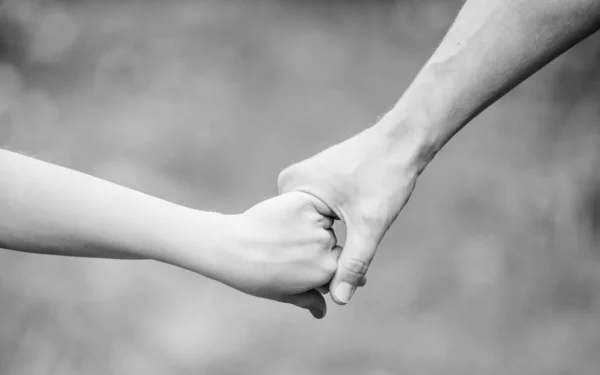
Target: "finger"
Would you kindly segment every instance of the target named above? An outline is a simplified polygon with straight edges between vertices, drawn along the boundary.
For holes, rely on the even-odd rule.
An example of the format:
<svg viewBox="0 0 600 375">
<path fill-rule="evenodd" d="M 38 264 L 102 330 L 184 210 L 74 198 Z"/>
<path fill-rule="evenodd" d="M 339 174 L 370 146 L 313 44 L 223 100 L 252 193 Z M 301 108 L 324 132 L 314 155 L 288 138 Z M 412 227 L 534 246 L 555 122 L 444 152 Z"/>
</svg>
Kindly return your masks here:
<svg viewBox="0 0 600 375">
<path fill-rule="evenodd" d="M 326 229 L 329 233 L 331 238 L 330 241 L 330 249 L 334 249 L 337 245 L 337 237 L 333 229 Z"/>
<path fill-rule="evenodd" d="M 312 194 L 299 189 L 298 192 L 304 194 L 308 196 L 310 201 L 318 213 L 326 217 L 331 219 L 329 227 L 333 226 L 333 219 L 337 218 L 337 216 L 334 212 L 324 201 Z"/>
<path fill-rule="evenodd" d="M 329 283 L 327 284 L 322 286 L 315 289 L 318 291 L 323 295 L 327 295 L 330 291 Z M 364 287 L 367 283 L 367 278 L 365 275 L 361 280 L 358 285 L 358 287 Z"/>
<path fill-rule="evenodd" d="M 348 226 L 348 233 L 344 251 L 341 252 L 338 261 L 338 269 L 330 284 L 330 288 L 334 302 L 341 305 L 347 304 L 351 299 L 356 289 L 361 283 L 367 272 L 369 266 L 374 256 L 379 242 L 379 238 L 364 230 L 361 231 L 351 226 Z"/>
<path fill-rule="evenodd" d="M 335 259 L 338 263 L 341 255 L 343 251 L 343 247 L 342 246 L 338 246 L 336 245 L 332 250 L 331 254 Z M 328 284 L 318 288 L 316 289 L 319 291 L 323 294 L 327 294 L 330 290 L 330 283 L 328 283 Z M 367 276 L 363 276 L 360 280 L 357 286 L 362 287 L 366 285 L 367 281 Z"/>
<path fill-rule="evenodd" d="M 358 285 L 358 287 L 364 287 L 367 283 L 367 278 L 365 275 L 361 280 Z"/>
<path fill-rule="evenodd" d="M 333 247 L 330 253 L 330 254 L 334 259 L 336 262 L 340 260 L 339 259 L 344 249 L 342 246 L 337 245 Z"/>
<path fill-rule="evenodd" d="M 329 284 L 327 284 L 317 288 L 315 289 L 321 293 L 321 294 L 325 295 L 329 293 Z"/>
<path fill-rule="evenodd" d="M 321 217 L 323 228 L 327 229 L 331 229 L 333 227 L 334 223 L 334 218 L 327 216 L 325 216 L 321 215 Z"/>
<path fill-rule="evenodd" d="M 312 315 L 317 319 L 321 319 L 325 317 L 327 309 L 326 303 L 324 297 L 315 289 L 302 293 L 290 296 L 285 299 L 285 302 L 292 304 L 305 309 L 309 310 Z"/>
<path fill-rule="evenodd" d="M 336 265 L 337 265 L 338 259 L 343 249 L 341 246 L 335 245 L 334 245 L 331 250 L 330 252 L 326 253 L 327 255 L 325 256 L 329 256 L 332 257 Z M 330 289 L 329 287 L 330 283 L 328 281 L 327 284 L 321 286 L 315 289 L 318 291 L 322 294 L 324 295 L 329 293 Z M 331 229 L 332 234 L 335 238 L 335 235 Z M 336 241 L 334 242 L 337 242 L 337 238 Z"/>
</svg>

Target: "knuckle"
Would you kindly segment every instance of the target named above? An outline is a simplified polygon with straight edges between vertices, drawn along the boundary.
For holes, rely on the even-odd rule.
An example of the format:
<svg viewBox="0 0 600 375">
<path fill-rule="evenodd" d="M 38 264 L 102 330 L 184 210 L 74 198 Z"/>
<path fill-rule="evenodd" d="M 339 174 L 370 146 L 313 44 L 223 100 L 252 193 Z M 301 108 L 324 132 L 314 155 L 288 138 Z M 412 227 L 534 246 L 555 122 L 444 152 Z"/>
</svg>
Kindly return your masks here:
<svg viewBox="0 0 600 375">
<path fill-rule="evenodd" d="M 332 244 L 332 248 L 336 246 L 338 241 L 337 236 L 334 230 L 332 229 L 328 229 L 327 231 L 329 234 L 330 240 Z"/>
<path fill-rule="evenodd" d="M 326 231 L 327 235 L 327 240 L 326 247 L 327 245 L 327 250 L 331 250 L 333 248 L 337 245 L 337 238 L 334 232 L 332 231 Z"/>
<path fill-rule="evenodd" d="M 295 180 L 297 180 L 299 175 L 298 170 L 297 163 L 289 166 L 280 172 L 278 176 L 277 181 L 278 188 L 280 193 L 288 192 L 292 190 Z"/>
<path fill-rule="evenodd" d="M 319 215 L 319 224 L 324 227 L 329 228 L 331 228 L 332 227 L 334 223 L 334 219 L 333 218 L 322 215 Z"/>
<path fill-rule="evenodd" d="M 355 258 L 350 258 L 343 261 L 341 266 L 343 270 L 355 277 L 359 279 L 365 276 L 368 270 L 369 266 L 369 262 L 361 259 Z"/>
<path fill-rule="evenodd" d="M 334 235 L 332 235 L 329 231 L 323 230 L 316 236 L 316 241 L 320 248 L 320 249 L 325 248 L 326 250 L 330 250 L 334 245 L 335 247 L 335 240 Z"/>
<path fill-rule="evenodd" d="M 280 193 L 284 192 L 289 180 L 289 167 L 280 172 L 278 176 L 277 182 L 278 188 Z"/>
</svg>

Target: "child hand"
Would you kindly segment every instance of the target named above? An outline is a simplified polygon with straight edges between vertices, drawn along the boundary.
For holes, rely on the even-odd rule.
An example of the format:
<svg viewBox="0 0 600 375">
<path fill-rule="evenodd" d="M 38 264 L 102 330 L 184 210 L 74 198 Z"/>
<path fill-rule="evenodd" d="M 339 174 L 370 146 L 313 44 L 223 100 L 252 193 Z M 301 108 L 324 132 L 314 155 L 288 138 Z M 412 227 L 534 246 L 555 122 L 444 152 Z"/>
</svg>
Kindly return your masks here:
<svg viewBox="0 0 600 375">
<path fill-rule="evenodd" d="M 327 285 L 337 270 L 337 260 L 340 254 L 341 248 L 336 246 L 337 241 L 332 228 L 333 222 L 329 208 L 317 198 L 301 192 L 292 192 L 259 203 L 242 214 L 232 217 L 231 231 L 234 242 L 223 251 L 225 267 L 221 268 L 216 278 L 227 285 L 249 294 L 292 304 L 310 310 L 315 318 L 323 318 L 326 312 L 326 304 L 322 295 L 314 289 Z"/>
</svg>

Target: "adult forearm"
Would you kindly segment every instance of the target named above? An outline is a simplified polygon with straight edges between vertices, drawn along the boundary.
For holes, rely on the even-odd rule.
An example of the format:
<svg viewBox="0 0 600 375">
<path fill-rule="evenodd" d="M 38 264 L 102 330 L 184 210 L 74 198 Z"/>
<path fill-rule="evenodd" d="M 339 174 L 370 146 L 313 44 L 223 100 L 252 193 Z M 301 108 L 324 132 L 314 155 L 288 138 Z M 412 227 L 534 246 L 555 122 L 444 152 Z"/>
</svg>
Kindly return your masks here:
<svg viewBox="0 0 600 375">
<path fill-rule="evenodd" d="M 333 146 L 310 158 L 286 168 L 278 177 L 279 192 L 301 191 L 319 198 L 346 224 L 347 234 L 345 246 L 338 262 L 338 269 L 330 284 L 333 298 L 338 304 L 345 304 L 350 300 L 368 268 L 383 237 L 407 202 L 416 184 L 417 176 L 450 138 L 475 116 L 523 80 L 557 56 L 596 30 L 600 24 L 600 0 L 468 0 L 444 40 L 391 111 L 374 126 L 345 141 Z"/>
<path fill-rule="evenodd" d="M 395 106 L 378 124 L 389 137 L 405 144 L 407 135 L 416 143 L 421 169 L 449 139 L 479 113 L 549 62 L 600 28 L 600 1 L 594 0 L 468 0 L 440 45 Z"/>
<path fill-rule="evenodd" d="M 217 244 L 217 239 L 211 240 L 218 228 L 211 227 L 215 222 L 212 217 L 204 218 L 200 215 L 214 215 L 196 211 L 81 173 L 0 149 L 0 247 L 25 252 L 73 256 L 132 259 L 142 259 L 149 258 L 177 262 L 177 252 L 185 243 L 186 229 L 190 238 L 197 238 L 195 245 L 208 247 Z M 191 223 L 201 225 L 191 228 Z"/>
</svg>

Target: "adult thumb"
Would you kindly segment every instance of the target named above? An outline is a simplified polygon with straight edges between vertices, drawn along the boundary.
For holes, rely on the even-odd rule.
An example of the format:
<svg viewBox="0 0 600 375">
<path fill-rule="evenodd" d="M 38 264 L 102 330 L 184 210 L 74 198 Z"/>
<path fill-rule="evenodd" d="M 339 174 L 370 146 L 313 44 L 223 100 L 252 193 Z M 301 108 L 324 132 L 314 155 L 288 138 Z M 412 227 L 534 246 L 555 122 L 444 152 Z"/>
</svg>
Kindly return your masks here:
<svg viewBox="0 0 600 375">
<path fill-rule="evenodd" d="M 347 223 L 347 234 L 345 246 L 338 260 L 338 269 L 330 284 L 331 295 L 334 302 L 340 305 L 345 305 L 350 301 L 357 287 L 361 286 L 362 279 L 364 279 L 375 253 L 380 240 L 380 236 L 373 235 L 368 228 L 362 228 L 354 227 Z"/>
</svg>

